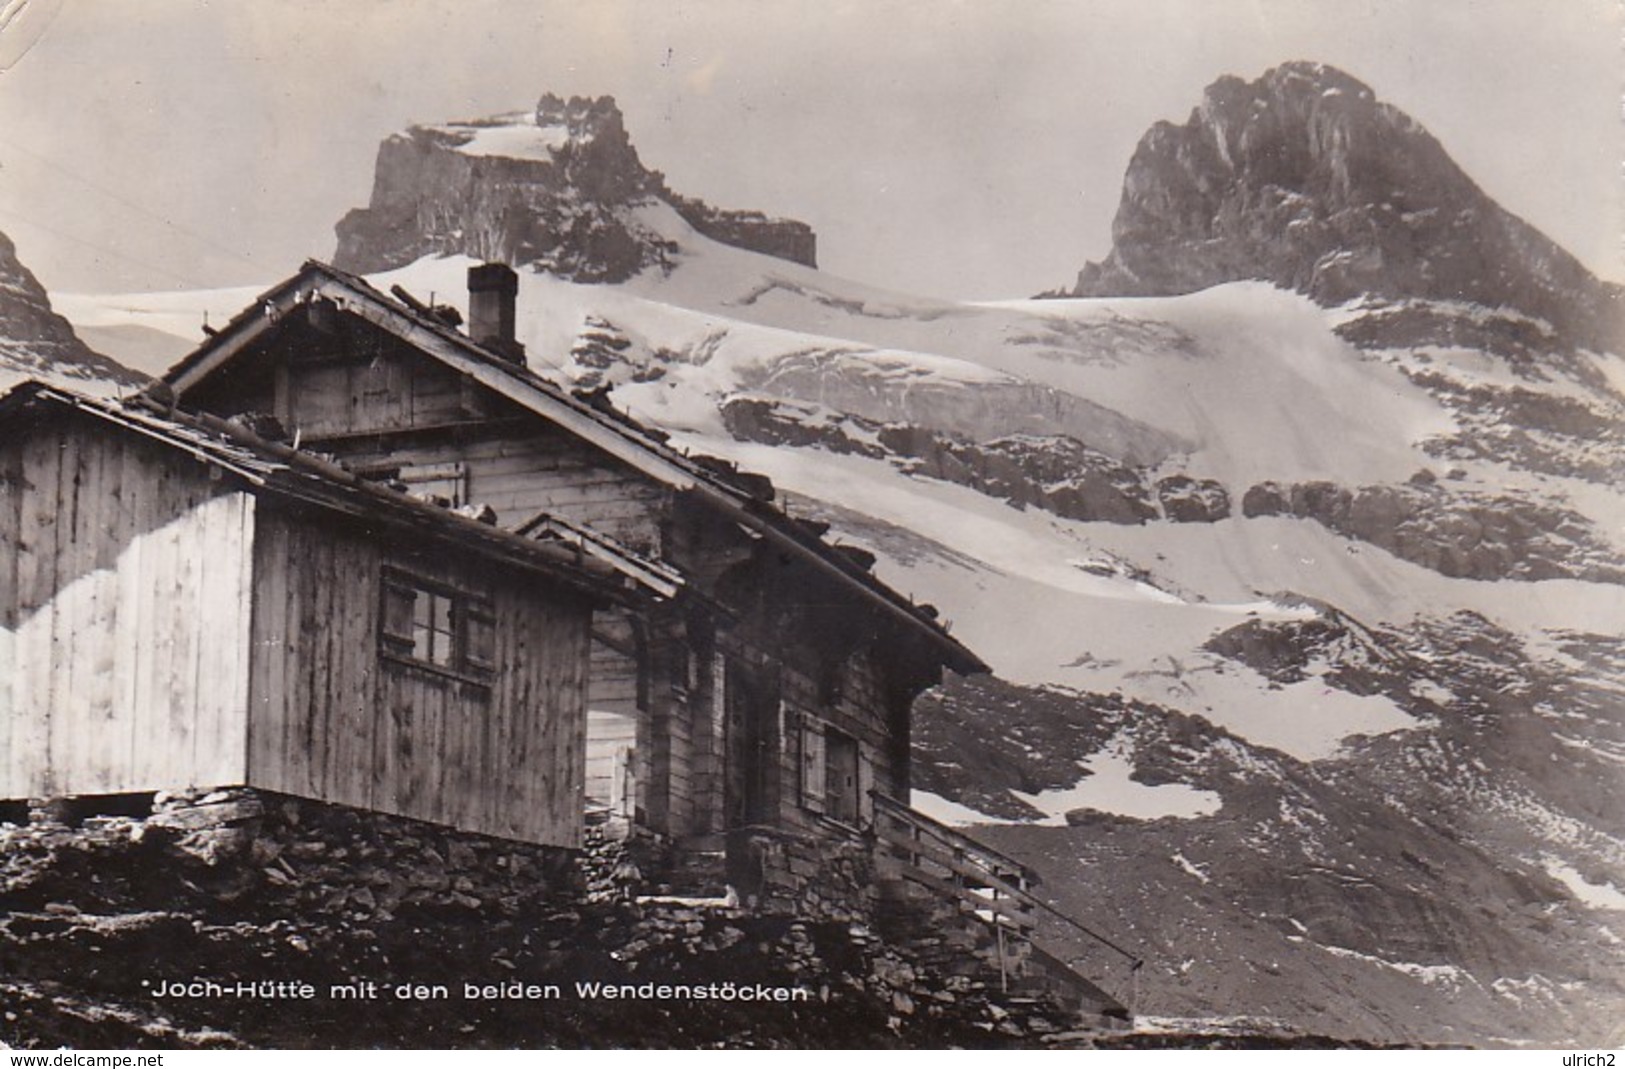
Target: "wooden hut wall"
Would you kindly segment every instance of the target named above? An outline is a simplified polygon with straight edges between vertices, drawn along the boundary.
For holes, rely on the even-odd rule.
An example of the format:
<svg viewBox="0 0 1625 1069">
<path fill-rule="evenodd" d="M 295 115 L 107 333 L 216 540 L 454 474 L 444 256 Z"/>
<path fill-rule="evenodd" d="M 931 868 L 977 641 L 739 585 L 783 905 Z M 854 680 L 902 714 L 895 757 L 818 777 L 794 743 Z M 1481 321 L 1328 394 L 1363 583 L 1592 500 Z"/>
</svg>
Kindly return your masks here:
<svg viewBox="0 0 1625 1069">
<path fill-rule="evenodd" d="M 370 327 L 340 319 L 336 330 L 294 322 L 240 373 L 240 380 L 205 385 L 187 399 L 217 410 L 275 410 L 288 428 L 366 475 L 425 479 L 455 487 L 462 501 L 490 505 L 505 526 L 545 510 L 678 564 L 695 585 L 750 618 L 763 586 L 781 583 L 769 559 L 742 589 L 717 590 L 742 561 L 766 552 L 734 522 L 691 496 L 679 493 Z M 867 653 L 832 668 L 826 650 L 791 652 L 795 631 L 767 614 L 734 629 L 728 668 L 709 637 L 672 630 L 673 620 L 653 621 L 640 653 L 641 692 L 633 702 L 626 692 L 633 665 L 599 650 L 593 665 L 594 707 L 638 712 L 634 760 L 640 816 L 649 827 L 678 836 L 703 835 L 739 822 L 745 776 L 761 810 L 750 818 L 813 824 L 820 815 L 817 751 L 833 739 L 839 753 L 855 755 L 855 785 L 866 801 L 869 788 L 907 793 L 907 696 L 888 671 Z M 780 607 L 831 598 L 824 576 L 806 576 L 779 594 Z M 625 722 L 599 717 L 606 730 L 593 752 L 600 758 L 625 740 L 608 737 Z M 606 793 L 608 760 L 597 760 L 598 793 Z M 415 798 L 424 788 L 414 779 L 401 788 Z M 827 611 L 810 627 L 831 627 Z"/>
<path fill-rule="evenodd" d="M 338 452 L 356 471 L 399 472 L 408 478 L 415 470 L 460 468 L 466 501 L 491 506 L 504 526 L 517 524 L 543 511 L 592 528 L 646 553 L 660 550 L 663 488 L 635 470 L 562 431 L 547 427 L 538 416 L 520 422 L 498 423 L 454 433 L 448 431 L 330 443 L 323 447 Z"/>
<path fill-rule="evenodd" d="M 454 372 L 371 326 L 332 315 L 313 316 L 302 312 L 289 317 L 253 354 L 186 395 L 185 404 L 226 416 L 249 412 L 273 414 L 290 433 L 298 433 L 304 440 L 456 424 L 484 414 Z"/>
<path fill-rule="evenodd" d="M 369 326 L 349 324 L 329 335 L 296 321 L 243 368 L 188 395 L 187 402 L 222 415 L 251 411 L 275 413 L 288 433 L 338 456 L 357 471 L 382 473 L 458 469 L 463 501 L 491 505 L 503 524 L 512 525 L 544 510 L 610 535 L 637 549 L 654 550 L 659 547 L 662 488 L 636 471 L 454 371 Z"/>
<path fill-rule="evenodd" d="M 454 561 L 449 553 L 413 555 L 370 536 L 320 520 L 277 512 L 263 516 L 255 557 L 254 661 L 251 686 L 250 783 L 267 789 L 447 824 L 466 830 L 557 846 L 579 846 L 583 800 L 586 679 L 591 608 L 580 596 L 543 580 Z M 491 619 L 490 671 L 463 662 L 436 668 L 393 655 L 384 638 L 385 582 L 420 583 L 450 596 L 471 598 Z"/>
<path fill-rule="evenodd" d="M 773 672 L 775 707 L 753 711 L 767 726 L 754 733 L 770 743 L 760 759 L 772 764 L 769 770 L 734 769 L 730 791 L 736 795 L 749 789 L 744 781 L 752 775 L 776 795 L 761 815 L 786 827 L 814 831 L 825 818 L 865 827 L 872 821 L 871 791 L 877 789 L 888 794 L 907 793 L 908 770 L 898 757 L 896 732 L 897 715 L 882 666 L 869 650 L 859 650 L 837 666 L 821 663 L 809 650 L 792 648 L 779 649 Z M 848 812 L 837 813 L 834 799 L 841 795 L 834 782 L 841 746 L 851 755 Z M 767 663 L 761 653 L 734 646 L 729 657 L 735 663 Z M 740 707 L 729 730 L 744 730 L 743 717 L 752 714 Z M 734 747 L 734 760 L 748 760 L 751 755 Z"/>
<path fill-rule="evenodd" d="M 243 782 L 251 551 L 255 521 L 255 499 L 232 490 L 219 471 L 137 434 L 71 415 L 0 444 L 0 799 L 112 793 Z"/>
<path fill-rule="evenodd" d="M 683 620 L 678 612 L 656 611 L 646 629 L 649 638 L 637 644 L 635 660 L 617 655 L 614 661 L 595 650 L 590 688 L 594 709 L 620 708 L 628 711 L 635 726 L 633 757 L 637 817 L 645 827 L 690 843 L 723 830 L 725 748 L 723 662 L 715 655 L 710 622 L 702 612 Z M 601 726 L 589 735 L 589 760 L 615 742 L 611 723 L 601 718 Z M 637 701 L 629 701 L 635 674 Z M 618 707 L 613 700 L 616 694 L 626 696 Z"/>
</svg>

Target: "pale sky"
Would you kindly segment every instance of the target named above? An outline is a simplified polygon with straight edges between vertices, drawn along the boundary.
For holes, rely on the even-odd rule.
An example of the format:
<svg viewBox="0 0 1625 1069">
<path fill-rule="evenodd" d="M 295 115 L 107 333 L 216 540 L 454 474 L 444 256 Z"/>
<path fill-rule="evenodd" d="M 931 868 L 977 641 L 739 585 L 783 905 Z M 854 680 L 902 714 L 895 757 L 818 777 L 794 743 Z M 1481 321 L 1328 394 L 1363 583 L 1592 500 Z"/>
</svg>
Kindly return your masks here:
<svg viewBox="0 0 1625 1069">
<path fill-rule="evenodd" d="M 821 267 L 849 277 L 912 292 L 970 298 L 1021 296 L 1070 282 L 1084 262 L 1105 255 L 1125 167 L 1141 134 L 1159 118 L 1183 122 L 1209 82 L 1227 72 L 1251 79 L 1284 60 L 1317 60 L 1342 68 L 1426 125 L 1483 188 L 1608 278 L 1625 281 L 1621 33 L 1617 0 L 668 0 L 29 0 L 0 4 L 0 225 L 48 288 L 64 291 L 188 288 L 278 281 L 307 257 L 331 258 L 337 218 L 367 201 L 378 141 L 405 126 L 529 108 L 543 92 L 616 96 L 641 157 L 678 191 L 724 206 L 802 218 L 818 231 Z"/>
</svg>

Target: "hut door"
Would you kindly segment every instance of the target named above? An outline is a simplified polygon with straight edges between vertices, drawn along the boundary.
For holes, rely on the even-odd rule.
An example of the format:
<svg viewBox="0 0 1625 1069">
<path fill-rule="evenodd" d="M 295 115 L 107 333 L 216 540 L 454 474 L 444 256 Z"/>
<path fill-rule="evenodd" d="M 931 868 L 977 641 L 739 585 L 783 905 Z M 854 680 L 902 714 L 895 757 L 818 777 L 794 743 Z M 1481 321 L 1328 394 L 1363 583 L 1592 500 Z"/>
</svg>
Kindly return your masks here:
<svg viewBox="0 0 1625 1069">
<path fill-rule="evenodd" d="M 728 824 L 733 828 L 772 822 L 776 813 L 775 794 L 778 751 L 778 690 L 757 674 L 730 662 L 727 669 L 726 697 L 729 759 L 727 772 Z"/>
<path fill-rule="evenodd" d="M 641 720 L 645 720 L 637 642 L 628 620 L 600 612 L 594 623 L 587 694 L 588 705 L 585 772 L 585 795 L 590 809 L 605 810 L 614 832 L 627 829 L 638 804 L 636 780 L 638 734 Z"/>
</svg>

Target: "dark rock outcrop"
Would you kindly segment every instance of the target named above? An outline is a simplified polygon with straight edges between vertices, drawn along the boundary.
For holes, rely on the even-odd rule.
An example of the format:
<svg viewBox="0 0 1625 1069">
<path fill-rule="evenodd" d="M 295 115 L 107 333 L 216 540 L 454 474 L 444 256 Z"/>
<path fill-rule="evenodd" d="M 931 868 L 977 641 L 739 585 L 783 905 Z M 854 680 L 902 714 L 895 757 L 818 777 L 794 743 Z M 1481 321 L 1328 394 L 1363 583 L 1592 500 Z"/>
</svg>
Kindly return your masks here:
<svg viewBox="0 0 1625 1069">
<path fill-rule="evenodd" d="M 1139 525 L 1162 517 L 1175 522 L 1215 522 L 1231 515 L 1230 494 L 1216 481 L 1175 474 L 1152 483 L 1144 468 L 1122 462 L 1067 435 L 1009 434 L 983 440 L 945 430 L 903 422 L 881 422 L 803 402 L 737 394 L 720 407 L 725 427 L 736 439 L 777 446 L 821 448 L 831 452 L 882 459 L 911 474 L 958 484 L 1023 508 L 1040 508 L 1069 519 Z"/>
<path fill-rule="evenodd" d="M 81 386 L 88 381 L 135 383 L 143 377 L 90 349 L 77 337 L 68 321 L 53 311 L 46 291 L 31 272 L 17 258 L 14 245 L 6 235 L 0 233 L 0 390 L 25 377 L 67 381 Z"/>
<path fill-rule="evenodd" d="M 1600 281 L 1551 240 L 1495 203 L 1456 165 L 1437 140 L 1398 108 L 1376 100 L 1371 89 L 1348 75 L 1320 64 L 1297 62 L 1277 66 L 1252 83 L 1226 76 L 1213 83 L 1183 126 L 1161 121 L 1143 137 L 1128 167 L 1108 258 L 1084 267 L 1072 292 L 1076 296 L 1179 294 L 1235 280 L 1262 279 L 1333 305 L 1365 296 L 1468 302 L 1490 308 L 1507 307 L 1547 322 L 1572 345 L 1618 349 L 1625 319 L 1621 288 Z"/>
<path fill-rule="evenodd" d="M 1281 515 L 1315 520 L 1336 533 L 1374 545 L 1399 557 L 1447 576 L 1483 580 L 1572 578 L 1596 582 L 1625 583 L 1625 565 L 1587 518 L 1571 510 L 1518 497 L 1461 491 L 1448 492 L 1435 483 L 1347 488 L 1323 480 L 1284 485 L 1267 481 L 1247 489 L 1241 508 L 1246 518 Z"/>
<path fill-rule="evenodd" d="M 888 451 L 879 443 L 878 433 L 882 425 L 861 417 L 820 411 L 815 405 L 742 395 L 729 398 L 719 409 L 725 427 L 734 438 L 773 446 L 818 447 L 837 453 L 885 459 Z"/>
<path fill-rule="evenodd" d="M 721 243 L 760 253 L 809 267 L 816 267 L 816 235 L 810 226 L 798 221 L 770 217 L 758 211 L 718 209 L 700 200 L 672 193 L 668 189 L 663 196 L 693 228 L 705 236 Z"/>
<path fill-rule="evenodd" d="M 1156 485 L 1157 498 L 1167 518 L 1176 522 L 1214 522 L 1227 518 L 1231 513 L 1231 501 L 1228 493 L 1222 485 L 1211 479 L 1197 479 L 1184 475 L 1172 475 L 1159 480 Z"/>
<path fill-rule="evenodd" d="M 1071 438 L 1062 436 L 1011 435 L 979 443 L 960 440 L 935 432 L 904 427 L 882 431 L 882 442 L 899 454 L 917 458 L 903 467 L 908 471 L 965 485 L 1022 507 L 1040 507 L 1067 518 L 1138 525 L 1158 516 L 1143 474 Z"/>
<path fill-rule="evenodd" d="M 420 125 L 386 139 L 379 148 L 370 206 L 349 212 L 337 225 L 336 265 L 362 274 L 401 267 L 427 255 L 463 254 L 482 259 L 529 265 L 581 282 L 618 282 L 646 268 L 668 264 L 677 247 L 638 222 L 628 210 L 643 204 L 665 202 L 701 234 L 720 242 L 815 267 L 816 237 L 808 225 L 792 220 L 772 219 L 758 212 L 722 210 L 670 191 L 660 173 L 644 167 L 625 129 L 623 117 L 612 97 L 562 99 L 548 93 L 532 113 L 440 125 Z"/>
<path fill-rule="evenodd" d="M 1053 905 L 1099 932 L 1120 933 L 1149 962 L 1139 975 L 1135 1009 L 1146 1015 L 1211 1017 L 1216 1005 L 1347 1034 L 1474 1045 L 1484 1036 L 1613 1035 L 1619 1014 L 1618 954 L 1542 864 L 1546 826 L 1578 827 L 1571 813 L 1615 831 L 1624 810 L 1612 752 L 1625 726 L 1610 682 L 1577 686 L 1567 667 L 1475 613 L 1453 613 L 1399 629 L 1371 625 L 1322 604 L 1312 617 L 1289 620 L 1248 619 L 1213 636 L 1188 669 L 1229 673 L 1244 665 L 1272 686 L 1315 688 L 1386 700 L 1415 718 L 1412 729 L 1349 741 L 1336 758 L 1309 763 L 1235 736 L 1199 714 L 1112 694 L 1023 687 L 995 677 L 957 678 L 923 696 L 915 713 L 915 788 L 1008 820 L 1032 819 L 1025 797 L 1080 784 L 1102 755 L 1131 763 L 1138 784 L 1183 784 L 1219 795 L 1223 804 L 1197 818 L 1147 820 L 1104 808 L 1071 810 L 1067 829 L 1018 824 L 977 828 L 978 838 L 1037 867 Z M 1513 998 L 1503 976 L 1551 977 L 1552 996 Z M 1554 715 L 1554 707 L 1581 714 L 1598 749 L 1572 746 L 1575 717 Z M 1587 635 L 1563 656 L 1617 650 L 1617 641 Z M 1617 867 L 1575 859 L 1594 884 L 1616 879 Z M 1090 960 L 1092 940 L 1076 932 L 1065 950 Z M 1587 984 L 1577 974 L 1597 975 L 1597 961 L 1611 968 L 1602 984 Z M 1543 823 L 1522 821 L 1523 804 Z"/>
<path fill-rule="evenodd" d="M 1423 446 L 1429 454 L 1450 461 L 1489 460 L 1527 471 L 1582 479 L 1603 485 L 1618 485 L 1625 474 L 1625 398 L 1598 392 L 1587 397 L 1563 395 L 1529 389 L 1460 381 L 1442 372 L 1409 372 L 1411 380 L 1437 397 L 1455 415 L 1458 431 L 1428 439 Z"/>
</svg>

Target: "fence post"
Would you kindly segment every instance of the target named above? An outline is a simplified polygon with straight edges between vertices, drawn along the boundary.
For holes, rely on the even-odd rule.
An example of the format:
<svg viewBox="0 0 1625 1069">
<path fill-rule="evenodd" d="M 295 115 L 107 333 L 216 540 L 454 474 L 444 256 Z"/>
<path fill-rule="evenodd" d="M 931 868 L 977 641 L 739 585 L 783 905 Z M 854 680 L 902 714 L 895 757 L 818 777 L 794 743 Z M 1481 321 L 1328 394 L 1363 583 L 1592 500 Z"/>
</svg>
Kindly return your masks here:
<svg viewBox="0 0 1625 1069">
<path fill-rule="evenodd" d="M 998 922 L 998 915 L 995 914 L 994 922 L 996 931 L 1002 993 L 1008 993 L 1008 972 L 1004 931 L 1003 925 Z"/>
</svg>

